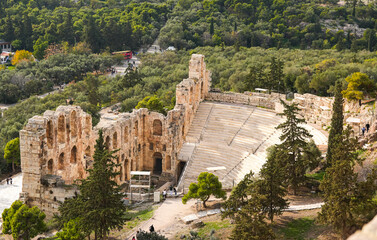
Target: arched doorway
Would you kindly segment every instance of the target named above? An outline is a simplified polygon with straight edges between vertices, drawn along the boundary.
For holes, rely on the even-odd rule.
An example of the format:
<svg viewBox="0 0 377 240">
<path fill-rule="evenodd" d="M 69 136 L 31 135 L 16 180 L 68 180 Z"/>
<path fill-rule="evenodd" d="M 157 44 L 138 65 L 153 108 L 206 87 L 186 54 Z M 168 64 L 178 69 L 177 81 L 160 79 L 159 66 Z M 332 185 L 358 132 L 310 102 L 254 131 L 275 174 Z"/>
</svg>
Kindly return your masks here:
<svg viewBox="0 0 377 240">
<path fill-rule="evenodd" d="M 162 154 L 158 152 L 156 152 L 155 154 L 154 152 L 153 159 L 154 159 L 153 172 L 156 174 L 161 174 L 162 172 Z"/>
</svg>

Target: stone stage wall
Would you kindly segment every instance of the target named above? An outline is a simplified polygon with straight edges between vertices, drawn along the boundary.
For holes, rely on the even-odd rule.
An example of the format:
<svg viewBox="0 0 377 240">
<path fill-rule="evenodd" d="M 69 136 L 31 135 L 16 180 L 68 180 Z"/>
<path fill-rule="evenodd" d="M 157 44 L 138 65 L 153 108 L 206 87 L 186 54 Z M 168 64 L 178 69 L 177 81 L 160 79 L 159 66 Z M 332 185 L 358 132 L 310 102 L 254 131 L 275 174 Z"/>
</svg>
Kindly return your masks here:
<svg viewBox="0 0 377 240">
<path fill-rule="evenodd" d="M 56 211 L 60 201 L 72 196 L 77 192 L 73 186 L 74 180 L 87 177 L 86 169 L 91 167 L 95 141 L 98 137 L 98 130 L 102 129 L 106 145 L 112 150 L 119 149 L 116 160 L 120 165 L 118 170 L 121 174 L 116 180 L 121 184 L 128 181 L 130 176 L 130 171 L 153 171 L 167 181 L 175 181 L 181 170 L 181 166 L 177 158 L 178 152 L 182 145 L 200 102 L 204 100 L 210 88 L 211 80 L 211 74 L 206 68 L 203 55 L 193 54 L 189 64 L 189 77 L 176 86 L 176 104 L 174 109 L 168 112 L 166 117 L 162 114 L 144 109 L 135 110 L 131 113 L 109 114 L 103 114 L 98 125 L 93 128 L 91 116 L 83 111 L 79 106 L 60 106 L 54 111 L 46 111 L 43 116 L 35 116 L 29 120 L 24 129 L 20 132 L 21 166 L 23 174 L 23 184 L 21 199 L 31 205 L 40 207 L 46 214 L 51 216 Z"/>
</svg>

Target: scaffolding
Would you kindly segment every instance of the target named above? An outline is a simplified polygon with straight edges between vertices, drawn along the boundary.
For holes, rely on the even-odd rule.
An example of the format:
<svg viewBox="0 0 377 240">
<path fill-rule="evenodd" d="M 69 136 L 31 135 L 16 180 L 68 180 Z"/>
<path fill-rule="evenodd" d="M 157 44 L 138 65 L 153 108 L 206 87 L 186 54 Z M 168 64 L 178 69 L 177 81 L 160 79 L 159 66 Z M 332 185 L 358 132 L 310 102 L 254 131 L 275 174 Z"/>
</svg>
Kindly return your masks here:
<svg viewBox="0 0 377 240">
<path fill-rule="evenodd" d="M 130 174 L 130 201 L 132 201 L 132 197 L 133 189 L 137 189 L 140 191 L 138 191 L 141 198 L 141 193 L 142 189 L 147 189 L 148 193 L 148 197 L 149 199 L 151 184 L 151 172 L 149 171 L 131 171 Z"/>
</svg>

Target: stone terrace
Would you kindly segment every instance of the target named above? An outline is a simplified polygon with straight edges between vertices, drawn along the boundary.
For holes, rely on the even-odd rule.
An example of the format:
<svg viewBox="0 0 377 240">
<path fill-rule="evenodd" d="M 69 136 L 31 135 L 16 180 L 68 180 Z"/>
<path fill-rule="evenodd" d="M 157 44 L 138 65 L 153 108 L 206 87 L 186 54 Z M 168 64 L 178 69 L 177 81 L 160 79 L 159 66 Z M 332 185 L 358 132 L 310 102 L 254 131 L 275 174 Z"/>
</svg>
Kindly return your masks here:
<svg viewBox="0 0 377 240">
<path fill-rule="evenodd" d="M 270 146 L 279 143 L 280 132 L 274 128 L 284 120 L 273 111 L 246 105 L 210 102 L 203 102 L 201 103 L 186 137 L 186 141 L 183 146 L 179 155 L 180 161 L 188 161 L 187 165 L 178 188 L 187 188 L 191 182 L 195 182 L 199 173 L 206 171 L 208 167 L 218 167 L 222 166 L 226 168 L 225 170 L 217 170 L 215 174 L 218 176 L 224 187 L 229 188 L 236 184 L 251 170 L 257 174 L 265 162 L 266 156 L 266 149 Z M 327 140 L 323 133 L 308 125 L 306 127 L 313 135 L 317 145 L 326 145 Z"/>
</svg>

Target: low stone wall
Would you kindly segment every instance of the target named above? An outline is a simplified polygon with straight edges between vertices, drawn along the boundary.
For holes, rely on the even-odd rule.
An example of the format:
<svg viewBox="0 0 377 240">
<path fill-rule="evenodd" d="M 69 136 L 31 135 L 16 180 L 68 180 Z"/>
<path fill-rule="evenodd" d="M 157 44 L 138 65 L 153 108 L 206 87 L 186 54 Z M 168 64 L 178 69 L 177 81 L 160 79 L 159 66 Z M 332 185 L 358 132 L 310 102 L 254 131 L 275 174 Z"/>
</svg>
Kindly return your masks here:
<svg viewBox="0 0 377 240">
<path fill-rule="evenodd" d="M 207 98 L 206 96 L 206 100 L 210 101 L 223 102 L 238 104 L 242 104 L 260 107 L 275 110 L 275 103 L 279 101 L 279 98 L 284 99 L 285 99 L 285 95 L 275 93 L 269 94 L 258 93 L 250 92 L 241 93 L 227 92 L 209 92 Z"/>
</svg>

